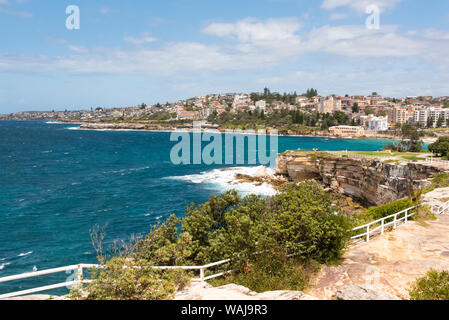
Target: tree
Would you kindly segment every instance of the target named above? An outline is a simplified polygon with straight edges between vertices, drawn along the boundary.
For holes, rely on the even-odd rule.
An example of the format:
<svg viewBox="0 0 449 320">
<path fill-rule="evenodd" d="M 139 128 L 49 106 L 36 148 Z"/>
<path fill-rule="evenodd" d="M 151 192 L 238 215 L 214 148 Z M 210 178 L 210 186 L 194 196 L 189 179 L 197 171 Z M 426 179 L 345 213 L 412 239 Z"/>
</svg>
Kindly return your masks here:
<svg viewBox="0 0 449 320">
<path fill-rule="evenodd" d="M 437 127 L 440 128 L 442 127 L 444 122 L 445 122 L 444 116 L 445 115 L 441 114 L 438 119 L 437 123 Z"/>
<path fill-rule="evenodd" d="M 428 117 L 427 122 L 427 128 L 433 128 L 434 126 L 434 121 L 433 117 Z"/>
<path fill-rule="evenodd" d="M 376 113 L 374 108 L 372 107 L 368 107 L 366 108 L 365 109 L 365 114 L 368 115 L 372 114 L 374 115 Z"/>
<path fill-rule="evenodd" d="M 420 136 L 418 131 L 413 125 L 409 124 L 403 124 L 401 128 L 402 141 L 400 142 L 399 147 L 409 152 L 421 152 L 423 143 L 420 139 Z M 403 150 L 398 150 L 401 151 Z"/>
<path fill-rule="evenodd" d="M 359 113 L 360 111 L 360 109 L 358 103 L 354 103 L 353 107 L 352 108 L 352 113 Z"/>
<path fill-rule="evenodd" d="M 310 98 L 314 97 L 318 95 L 318 91 L 316 89 L 310 88 L 312 89 L 308 89 L 305 94 L 305 97 L 306 95 L 309 99 Z"/>
<path fill-rule="evenodd" d="M 437 141 L 434 143 L 429 145 L 428 150 L 439 156 L 446 157 L 448 156 L 449 152 L 449 137 L 439 137 Z"/>
</svg>

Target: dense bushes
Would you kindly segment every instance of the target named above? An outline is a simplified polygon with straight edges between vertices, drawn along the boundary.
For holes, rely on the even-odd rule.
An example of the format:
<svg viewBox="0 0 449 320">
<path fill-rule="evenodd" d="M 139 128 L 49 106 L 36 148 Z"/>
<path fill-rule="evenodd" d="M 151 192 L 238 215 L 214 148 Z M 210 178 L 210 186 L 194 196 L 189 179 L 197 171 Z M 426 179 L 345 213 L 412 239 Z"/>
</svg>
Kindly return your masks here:
<svg viewBox="0 0 449 320">
<path fill-rule="evenodd" d="M 413 300 L 449 300 L 449 271 L 443 271 L 439 272 L 435 270 L 431 270 L 424 277 L 417 280 L 412 286 L 409 291 L 410 299 Z"/>
<path fill-rule="evenodd" d="M 372 207 L 363 212 L 356 215 L 354 219 L 354 225 L 362 225 L 372 221 L 378 220 L 385 217 L 392 215 L 401 211 L 415 206 L 418 204 L 418 200 L 414 200 L 407 198 L 388 203 L 376 207 Z"/>
<path fill-rule="evenodd" d="M 308 287 L 313 277 L 320 268 L 320 264 L 313 262 L 306 262 L 295 257 L 287 257 L 279 247 L 278 250 L 274 250 L 253 256 L 252 260 L 239 272 L 235 272 L 227 275 L 226 277 L 215 279 L 209 282 L 215 286 L 233 283 L 241 285 L 251 289 L 257 292 L 262 292 L 280 290 L 288 290 L 301 291 Z"/>
<path fill-rule="evenodd" d="M 186 208 L 186 217 L 181 220 L 173 216 L 165 223 L 154 229 L 138 244 L 136 254 L 138 258 L 150 260 L 158 265 L 201 265 L 229 258 L 232 258 L 232 268 L 239 271 L 232 276 L 233 281 L 248 286 L 254 290 L 261 289 L 294 289 L 303 288 L 308 281 L 314 262 L 328 263 L 340 260 L 350 233 L 351 225 L 346 217 L 339 214 L 333 206 L 331 199 L 315 181 L 309 181 L 287 186 L 282 193 L 270 199 L 266 199 L 252 195 L 241 198 L 236 191 L 230 191 L 218 196 L 213 196 L 205 203 L 196 206 L 192 204 Z M 293 255 L 295 260 L 286 258 Z"/>
<path fill-rule="evenodd" d="M 417 205 L 418 204 L 410 199 L 406 198 L 375 207 L 369 208 L 364 214 L 373 220 L 377 220 L 388 216 Z"/>
<path fill-rule="evenodd" d="M 232 259 L 230 265 L 216 267 L 213 272 L 226 271 L 231 268 L 236 271 L 228 280 L 247 286 L 253 290 L 275 290 L 282 289 L 301 290 L 306 287 L 318 264 L 336 262 L 342 257 L 352 226 L 347 217 L 337 212 L 328 193 L 317 183 L 312 180 L 298 184 L 288 185 L 279 195 L 266 199 L 253 195 L 242 198 L 236 191 L 229 191 L 221 195 L 215 195 L 203 204 L 187 206 L 184 219 L 171 216 L 166 222 L 152 228 L 146 237 L 138 242 L 131 253 L 124 257 L 112 259 L 107 265 L 107 269 L 99 272 L 95 275 L 94 280 L 88 287 L 89 299 L 165 299 L 185 281 L 176 280 L 178 276 L 173 272 L 156 271 L 150 266 L 203 265 L 225 259 Z M 119 268 L 124 265 L 131 268 Z"/>
<path fill-rule="evenodd" d="M 309 181 L 290 185 L 280 194 L 270 199 L 264 199 L 253 195 L 242 198 L 234 191 L 227 192 L 220 196 L 213 196 L 205 204 L 187 206 L 185 218 L 180 221 L 172 216 L 167 222 L 151 232 L 138 246 L 137 255 L 142 258 L 151 259 L 156 263 L 173 263 L 205 264 L 227 258 L 242 262 L 252 258 L 253 253 L 277 246 L 287 254 L 293 254 L 305 260 L 315 260 L 321 263 L 331 262 L 340 258 L 349 235 L 348 231 L 351 227 L 348 219 L 336 211 L 329 196 L 316 182 Z M 180 222 L 181 227 L 180 234 L 176 233 L 176 222 Z"/>
<path fill-rule="evenodd" d="M 82 291 L 75 288 L 71 290 L 71 299 L 101 300 L 164 300 L 169 299 L 176 290 L 181 288 L 188 284 L 188 277 L 184 272 L 179 270 L 165 271 L 153 269 L 150 261 L 144 260 L 134 260 L 122 257 L 117 257 L 110 260 L 106 263 L 106 268 L 93 271 L 92 282 Z"/>
<path fill-rule="evenodd" d="M 287 247 L 290 254 L 294 254 L 308 260 L 315 260 L 321 263 L 328 263 L 337 261 L 341 256 L 350 232 L 352 226 L 347 218 L 337 212 L 337 208 L 333 207 L 331 197 L 315 181 L 309 181 L 296 185 L 291 185 L 287 186 L 283 193 L 274 198 L 270 203 L 270 213 L 266 221 L 268 228 L 267 232 L 269 236 L 274 238 L 278 244 Z"/>
<path fill-rule="evenodd" d="M 443 157 L 447 157 L 449 153 L 449 137 L 439 137 L 437 141 L 434 143 L 429 145 L 428 147 L 429 151 L 433 152 L 433 153 Z"/>
</svg>

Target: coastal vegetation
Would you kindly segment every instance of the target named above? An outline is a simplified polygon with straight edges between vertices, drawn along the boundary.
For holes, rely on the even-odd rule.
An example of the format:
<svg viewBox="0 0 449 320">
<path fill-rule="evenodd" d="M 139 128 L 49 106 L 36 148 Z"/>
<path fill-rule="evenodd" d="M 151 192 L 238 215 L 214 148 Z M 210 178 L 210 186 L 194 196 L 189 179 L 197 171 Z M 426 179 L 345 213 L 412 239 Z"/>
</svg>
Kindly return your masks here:
<svg viewBox="0 0 449 320">
<path fill-rule="evenodd" d="M 438 156 L 440 156 L 446 159 L 448 158 L 449 152 L 449 137 L 439 137 L 437 141 L 434 143 L 429 145 L 429 150 Z"/>
<path fill-rule="evenodd" d="M 279 187 L 280 193 L 272 197 L 264 198 L 253 194 L 243 197 L 233 190 L 211 197 L 205 203 L 187 205 L 183 219 L 172 214 L 165 222 L 152 226 L 148 234 L 142 239 L 123 245 L 124 250 L 116 250 L 113 257 L 106 259 L 100 249 L 99 260 L 104 267 L 93 271 L 90 283 L 82 290 L 74 288 L 71 294 L 72 298 L 93 300 L 102 299 L 148 299 L 152 300 L 171 299 L 177 291 L 185 287 L 196 274 L 192 271 L 154 269 L 153 266 L 198 266 L 229 259 L 228 263 L 206 270 L 204 276 L 224 272 L 226 276 L 208 281 L 215 286 L 232 283 L 242 285 L 256 292 L 283 290 L 303 291 L 307 289 L 322 266 L 340 263 L 355 227 L 399 212 L 419 204 L 422 192 L 415 192 L 410 197 L 357 212 L 344 211 L 332 193 L 327 191 L 316 181 L 308 180 L 300 183 L 290 183 Z M 421 221 L 432 218 L 429 208 L 421 208 L 414 218 Z M 435 187 L 449 182 L 449 176 L 436 176 L 432 182 Z M 104 239 L 101 235 L 95 239 Z"/>
<path fill-rule="evenodd" d="M 449 187 L 449 173 L 448 173 L 442 172 L 444 173 L 439 173 L 439 174 L 432 178 L 430 185 L 427 186 L 423 191 L 423 193 L 428 193 L 438 188 L 445 188 Z"/>
<path fill-rule="evenodd" d="M 369 208 L 365 211 L 357 215 L 355 218 L 357 222 L 357 225 L 361 225 L 386 217 L 417 205 L 418 201 L 407 198 L 388 203 L 378 206 Z"/>
<path fill-rule="evenodd" d="M 106 264 L 106 269 L 95 270 L 91 283 L 87 285 L 85 299 L 121 299 L 125 298 L 142 299 L 149 297 L 153 299 L 165 298 L 171 295 L 176 289 L 185 285 L 184 277 L 171 272 L 148 270 L 154 266 L 203 265 L 225 259 L 231 259 L 231 263 L 220 271 L 235 270 L 232 274 L 220 281 L 231 282 L 244 285 L 255 291 L 262 291 L 282 289 L 303 290 L 309 285 L 310 280 L 321 264 L 337 263 L 341 259 L 350 236 L 352 225 L 350 218 L 341 212 L 333 205 L 331 196 L 315 181 L 308 181 L 297 184 L 291 184 L 284 187 L 279 195 L 265 199 L 259 196 L 250 195 L 243 198 L 235 191 L 229 191 L 221 195 L 214 195 L 207 202 L 198 205 L 192 204 L 186 208 L 185 217 L 181 219 L 173 215 L 163 223 L 153 227 L 145 238 L 139 241 L 123 256 L 110 259 Z M 163 289 L 162 284 L 174 280 L 172 284 Z M 75 289 L 73 295 L 78 297 L 83 296 Z M 140 285 L 140 279 L 144 279 L 144 286 Z M 122 286 L 126 294 L 121 293 Z"/>
<path fill-rule="evenodd" d="M 92 282 L 87 285 L 83 290 L 75 287 L 71 290 L 70 298 L 77 300 L 165 300 L 170 299 L 175 291 L 184 288 L 189 282 L 189 278 L 186 273 L 180 270 L 173 270 L 165 271 L 154 269 L 151 261 L 142 259 L 137 260 L 127 257 L 119 256 L 113 258 L 106 262 L 104 268 L 93 270 L 91 277 Z"/>
<path fill-rule="evenodd" d="M 410 300 L 449 300 L 449 271 L 439 271 L 431 269 L 425 276 L 417 280 L 413 284 L 409 290 Z"/>
<path fill-rule="evenodd" d="M 297 134 L 309 134 L 316 131 L 326 130 L 330 127 L 336 125 L 347 125 L 351 124 L 349 117 L 343 112 L 336 112 L 332 114 L 324 114 L 316 112 L 305 112 L 298 110 L 290 110 L 286 109 L 278 110 L 268 114 L 261 110 L 248 110 L 240 111 L 235 113 L 228 111 L 221 114 L 214 112 L 207 118 L 208 122 L 218 124 L 221 128 L 236 129 L 259 129 L 273 127 L 277 128 L 281 134 L 291 130 Z"/>
<path fill-rule="evenodd" d="M 423 142 L 420 138 L 421 136 L 417 128 L 410 124 L 403 124 L 401 127 L 401 140 L 398 144 L 385 146 L 385 149 L 394 151 L 403 152 L 421 152 L 423 149 Z"/>
</svg>

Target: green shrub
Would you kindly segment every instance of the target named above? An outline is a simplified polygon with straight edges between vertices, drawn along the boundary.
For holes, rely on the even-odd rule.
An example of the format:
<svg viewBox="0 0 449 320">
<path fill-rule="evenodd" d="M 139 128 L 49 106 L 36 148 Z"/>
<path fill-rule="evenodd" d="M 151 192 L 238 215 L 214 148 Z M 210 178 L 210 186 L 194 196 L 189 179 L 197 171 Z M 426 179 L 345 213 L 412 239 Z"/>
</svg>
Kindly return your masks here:
<svg viewBox="0 0 449 320">
<path fill-rule="evenodd" d="M 188 284 L 188 276 L 182 271 L 174 270 L 166 271 L 154 269 L 149 261 L 145 260 L 140 260 L 133 262 L 130 258 L 118 257 L 107 261 L 105 269 L 94 270 L 92 276 L 92 282 L 87 285 L 83 292 L 75 288 L 71 292 L 71 299 L 100 300 L 165 300 L 171 298 L 174 292 Z"/>
<path fill-rule="evenodd" d="M 449 137 L 445 136 L 447 137 L 439 137 L 437 141 L 434 143 L 429 145 L 428 148 L 432 153 L 439 155 L 443 157 L 448 155 L 449 153 Z"/>
<path fill-rule="evenodd" d="M 401 211 L 417 205 L 417 202 L 407 198 L 388 203 L 375 207 L 371 207 L 361 215 L 369 221 L 374 221 L 391 215 L 397 213 Z"/>
<path fill-rule="evenodd" d="M 409 291 L 410 299 L 413 300 L 449 300 L 449 271 L 443 271 L 439 272 L 432 269 L 424 277 L 417 280 L 411 287 Z"/>
<path fill-rule="evenodd" d="M 338 213 L 337 208 L 333 206 L 331 197 L 316 181 L 308 181 L 298 184 L 292 184 L 287 186 L 282 193 L 275 197 L 270 202 L 270 208 L 266 223 L 268 237 L 269 236 L 273 237 L 280 246 L 288 247 L 290 253 L 295 254 L 307 260 L 315 260 L 321 263 L 331 263 L 339 260 L 342 256 L 353 226 L 347 217 Z"/>
<path fill-rule="evenodd" d="M 237 271 L 238 283 L 253 282 L 249 278 L 259 279 L 269 275 L 276 277 L 276 281 L 267 283 L 268 288 L 274 282 L 282 286 L 289 281 L 305 283 L 301 278 L 310 276 L 302 266 L 316 261 L 320 263 L 331 263 L 339 260 L 343 254 L 352 226 L 346 217 L 337 213 L 330 197 L 314 180 L 297 184 L 292 184 L 285 188 L 282 193 L 269 199 L 265 199 L 252 195 L 241 198 L 236 191 L 228 191 L 220 196 L 214 195 L 205 203 L 198 205 L 192 204 L 186 208 L 186 217 L 181 220 L 173 216 L 165 223 L 153 229 L 136 247 L 136 258 L 149 260 L 156 265 L 202 265 L 225 259 L 232 259 L 231 265 L 219 266 L 208 272 L 226 271 L 231 268 Z M 297 270 L 282 258 L 293 253 L 296 259 L 302 261 Z M 279 252 L 280 260 L 272 260 L 272 252 Z M 277 261 L 279 262 L 276 268 L 269 267 Z M 295 273 L 295 280 L 288 280 Z M 269 264 L 263 267 L 262 260 Z M 286 272 L 278 272 L 273 270 L 283 270 Z"/>
<path fill-rule="evenodd" d="M 444 188 L 449 187 L 449 173 L 439 173 L 439 174 L 435 176 L 432 180 L 431 184 L 424 189 L 424 193 L 427 193 L 432 191 L 438 188 Z"/>
<path fill-rule="evenodd" d="M 320 270 L 320 265 L 314 262 L 306 263 L 300 259 L 294 258 L 290 258 L 283 254 L 283 250 L 270 251 L 271 252 L 254 256 L 252 261 L 247 264 L 241 271 L 231 274 L 224 278 L 211 281 L 212 285 L 217 286 L 232 283 L 244 286 L 258 293 L 269 291 L 284 290 L 303 291 L 309 287 L 314 275 Z"/>
<path fill-rule="evenodd" d="M 427 220 L 435 220 L 437 219 L 435 215 L 431 212 L 431 207 L 428 205 L 422 205 L 417 209 L 417 213 L 411 219 L 419 223 L 424 226 L 428 225 L 426 223 Z"/>
</svg>

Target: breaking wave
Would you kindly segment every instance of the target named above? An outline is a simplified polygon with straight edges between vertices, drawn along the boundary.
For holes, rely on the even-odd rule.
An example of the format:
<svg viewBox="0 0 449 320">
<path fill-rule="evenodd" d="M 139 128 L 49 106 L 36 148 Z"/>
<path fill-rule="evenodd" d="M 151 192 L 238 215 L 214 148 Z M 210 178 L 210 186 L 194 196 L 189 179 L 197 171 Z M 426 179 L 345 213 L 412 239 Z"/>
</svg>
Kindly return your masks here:
<svg viewBox="0 0 449 320">
<path fill-rule="evenodd" d="M 274 170 L 263 166 L 257 167 L 240 167 L 216 169 L 196 174 L 166 178 L 168 179 L 185 181 L 190 183 L 199 184 L 203 184 L 207 187 L 223 192 L 234 189 L 243 194 L 255 194 L 265 196 L 272 196 L 278 193 L 271 184 L 265 183 L 260 184 L 256 183 L 245 182 L 241 183 L 236 180 L 236 176 L 239 174 L 255 177 L 264 176 L 270 176 L 274 175 Z"/>
</svg>

